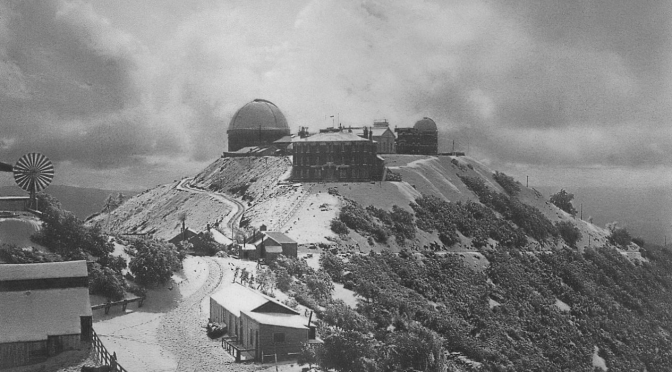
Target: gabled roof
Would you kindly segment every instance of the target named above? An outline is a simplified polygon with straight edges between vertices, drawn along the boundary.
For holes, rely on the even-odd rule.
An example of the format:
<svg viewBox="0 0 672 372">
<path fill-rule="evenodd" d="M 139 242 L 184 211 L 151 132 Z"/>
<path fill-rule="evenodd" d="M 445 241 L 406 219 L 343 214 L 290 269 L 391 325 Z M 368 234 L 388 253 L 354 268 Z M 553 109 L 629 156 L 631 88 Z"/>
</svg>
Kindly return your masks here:
<svg viewBox="0 0 672 372">
<path fill-rule="evenodd" d="M 233 243 L 233 241 L 217 230 L 215 229 L 211 229 L 210 232 L 212 234 L 213 238 L 217 243 L 225 245 L 229 245 Z"/>
<path fill-rule="evenodd" d="M 383 135 L 384 133 L 389 131 L 392 136 L 394 136 L 394 132 L 388 127 L 384 127 L 386 128 L 371 128 L 370 131 L 371 132 L 373 137 L 379 137 Z"/>
<path fill-rule="evenodd" d="M 22 280 L 31 279 L 65 278 L 82 277 L 87 277 L 88 273 L 86 263 L 86 261 L 80 261 L 57 262 L 49 263 L 21 264 L 6 264 L 0 265 L 0 281 Z"/>
<path fill-rule="evenodd" d="M 272 239 L 278 243 L 282 244 L 285 243 L 296 243 L 296 241 L 292 239 L 283 233 L 279 232 L 274 232 L 266 231 L 268 232 L 264 232 L 264 233 L 267 237 Z"/>
<path fill-rule="evenodd" d="M 237 283 L 235 283 L 211 295 L 212 299 L 239 318 L 241 312 L 252 312 L 264 305 L 271 303 L 271 304 L 282 307 L 284 312 L 290 312 L 298 315 L 298 312 L 277 301 L 249 288 L 243 286 Z"/>
</svg>

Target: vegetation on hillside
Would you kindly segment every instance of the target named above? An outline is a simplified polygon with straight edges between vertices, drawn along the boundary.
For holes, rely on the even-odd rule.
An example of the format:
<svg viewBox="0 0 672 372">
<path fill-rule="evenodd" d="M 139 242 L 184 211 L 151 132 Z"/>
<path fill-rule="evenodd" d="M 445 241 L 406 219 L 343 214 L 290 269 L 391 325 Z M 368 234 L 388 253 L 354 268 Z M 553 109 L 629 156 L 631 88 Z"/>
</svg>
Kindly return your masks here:
<svg viewBox="0 0 672 372">
<path fill-rule="evenodd" d="M 573 200 L 574 196 L 573 194 L 567 192 L 562 188 L 560 191 L 554 194 L 550 198 L 550 202 L 562 210 L 574 216 L 576 215 L 577 211 L 574 207 L 571 201 Z"/>
<path fill-rule="evenodd" d="M 536 208 L 521 202 L 514 196 L 510 197 L 504 194 L 491 190 L 480 177 L 459 175 L 466 186 L 477 195 L 481 203 L 499 213 L 506 219 L 514 223 L 529 236 L 541 242 L 552 238 L 558 236 L 558 232 L 554 225 Z"/>
<path fill-rule="evenodd" d="M 440 256 L 428 251 L 423 256 L 397 255 L 386 253 L 352 257 L 349 263 L 336 262 L 329 256 L 321 261 L 324 278 L 331 272 L 350 271 L 354 289 L 361 299 L 355 310 L 328 295 L 329 291 L 318 294 L 315 289 L 293 279 L 289 294 L 318 313 L 319 334 L 325 343 L 316 349 L 304 350 L 303 360 L 337 371 L 397 371 L 416 370 L 439 371 L 452 370 L 521 371 L 527 370 L 564 371 L 593 370 L 592 361 L 596 346 L 611 371 L 667 371 L 672 369 L 672 349 L 669 325 L 671 320 L 672 252 L 651 246 L 643 253 L 651 262 L 633 264 L 611 247 L 589 248 L 582 254 L 573 250 L 560 250 L 552 254 L 532 254 L 513 248 L 502 248 L 485 252 L 491 266 L 481 272 L 470 269 L 455 255 Z M 281 259 L 272 269 L 290 272 L 308 282 L 318 274 L 298 259 Z"/>
</svg>

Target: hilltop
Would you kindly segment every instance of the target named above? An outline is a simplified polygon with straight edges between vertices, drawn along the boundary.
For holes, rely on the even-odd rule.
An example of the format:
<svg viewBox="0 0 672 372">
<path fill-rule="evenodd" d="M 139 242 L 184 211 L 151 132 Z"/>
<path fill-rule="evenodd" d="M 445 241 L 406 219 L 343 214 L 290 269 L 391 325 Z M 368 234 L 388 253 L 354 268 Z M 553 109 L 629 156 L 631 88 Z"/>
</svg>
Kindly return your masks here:
<svg viewBox="0 0 672 372">
<path fill-rule="evenodd" d="M 104 213 L 96 216 L 88 223 L 99 223 L 111 232 L 119 234 L 139 234 L 150 233 L 159 238 L 170 239 L 180 231 L 179 213 L 186 213 L 186 226 L 196 231 L 203 231 L 208 225 L 217 227 L 228 236 L 232 235 L 231 227 L 223 221 L 240 218 L 239 229 L 251 231 L 265 224 L 269 230 L 283 231 L 301 244 L 318 243 L 347 246 L 363 252 L 373 249 L 379 251 L 387 249 L 396 252 L 404 248 L 420 250 L 443 245 L 437 233 L 419 230 L 415 237 L 401 244 L 393 240 L 372 243 L 362 231 L 351 231 L 345 236 L 339 236 L 331 230 L 331 221 L 338 217 L 343 205 L 355 203 L 365 208 L 370 206 L 391 212 L 394 205 L 413 214 L 412 204 L 423 195 L 434 196 L 449 202 L 474 202 L 480 204 L 479 197 L 464 182 L 465 177 L 479 179 L 493 192 L 507 194 L 494 177 L 495 172 L 471 157 L 404 155 L 385 155 L 385 163 L 389 170 L 401 176 L 401 181 L 371 182 L 293 183 L 288 180 L 291 173 L 291 163 L 287 158 L 273 157 L 219 158 L 193 177 L 147 190 L 132 198 L 108 215 Z M 573 216 L 559 209 L 537 190 L 518 184 L 520 189 L 516 196 L 517 200 L 536 209 L 552 223 L 565 221 L 577 226 L 582 238 L 575 245 L 581 251 L 589 246 L 601 246 L 607 244 L 609 231 Z M 529 238 L 528 249 L 549 249 L 564 246 L 561 239 L 539 241 Z M 473 240 L 459 233 L 459 242 L 445 249 L 456 251 L 476 250 Z M 623 251 L 636 256 L 637 247 L 633 246 Z M 234 203 L 244 210 L 241 216 L 233 216 L 237 208 Z M 492 240 L 489 245 L 493 247 L 498 243 Z"/>
</svg>

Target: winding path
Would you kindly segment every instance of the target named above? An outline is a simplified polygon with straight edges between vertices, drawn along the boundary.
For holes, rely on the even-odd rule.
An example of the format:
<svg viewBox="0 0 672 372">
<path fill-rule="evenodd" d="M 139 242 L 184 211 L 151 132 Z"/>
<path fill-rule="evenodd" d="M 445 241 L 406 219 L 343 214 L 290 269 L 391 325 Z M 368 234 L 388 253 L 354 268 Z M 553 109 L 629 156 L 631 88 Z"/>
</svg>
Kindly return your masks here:
<svg viewBox="0 0 672 372">
<path fill-rule="evenodd" d="M 194 293 L 183 301 L 175 308 L 162 317 L 157 333 L 160 337 L 159 342 L 162 347 L 170 351 L 178 359 L 177 371 L 207 371 L 240 370 L 241 364 L 234 365 L 234 359 L 222 349 L 219 340 L 209 340 L 203 327 L 207 323 L 208 313 L 201 312 L 201 303 L 210 295 L 225 286 L 228 281 L 227 268 L 225 268 L 220 260 L 205 257 L 209 272 L 205 283 Z"/>
<path fill-rule="evenodd" d="M 244 204 L 234 198 L 221 193 L 197 189 L 190 186 L 188 182 L 192 180 L 192 178 L 184 178 L 177 184 L 176 189 L 187 192 L 202 194 L 206 194 L 223 203 L 232 207 L 233 214 L 229 213 L 225 216 L 223 220 L 231 232 L 240 232 L 239 226 L 240 220 L 245 210 Z"/>
</svg>

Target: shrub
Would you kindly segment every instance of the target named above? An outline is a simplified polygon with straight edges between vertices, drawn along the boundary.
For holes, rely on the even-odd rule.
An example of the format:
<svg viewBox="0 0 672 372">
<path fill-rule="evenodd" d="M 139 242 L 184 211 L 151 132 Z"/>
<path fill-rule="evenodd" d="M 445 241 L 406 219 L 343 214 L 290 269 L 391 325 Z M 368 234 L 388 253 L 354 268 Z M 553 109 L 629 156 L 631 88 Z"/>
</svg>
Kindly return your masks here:
<svg viewBox="0 0 672 372">
<path fill-rule="evenodd" d="M 645 246 L 645 242 L 643 238 L 641 237 L 634 237 L 636 238 L 632 238 L 632 242 L 636 244 L 640 247 L 644 247 Z"/>
<path fill-rule="evenodd" d="M 110 268 L 102 266 L 96 263 L 95 263 L 90 266 L 89 279 L 89 288 L 91 294 L 104 296 L 109 299 L 114 301 L 122 299 L 125 295 L 124 290 L 125 283 L 121 275 Z"/>
<path fill-rule="evenodd" d="M 621 246 L 626 246 L 631 243 L 632 239 L 629 233 L 626 228 L 619 228 L 617 227 L 612 230 L 610 235 L 608 239 L 610 243 Z"/>
<path fill-rule="evenodd" d="M 0 258 L 1 258 L 8 263 L 15 264 L 41 263 L 48 262 L 56 262 L 63 261 L 62 257 L 58 254 L 44 253 L 34 248 L 20 248 L 14 245 L 8 244 L 3 244 L 0 248 Z"/>
<path fill-rule="evenodd" d="M 555 225 L 560 235 L 567 244 L 572 247 L 576 248 L 576 243 L 583 237 L 580 231 L 574 224 L 569 221 L 558 221 Z"/>
<path fill-rule="evenodd" d="M 520 183 L 511 177 L 505 174 L 496 171 L 493 175 L 493 177 L 498 184 L 511 196 L 517 196 L 521 190 Z"/>
<path fill-rule="evenodd" d="M 575 216 L 577 212 L 571 202 L 575 195 L 566 192 L 563 188 L 558 193 L 554 194 L 550 197 L 550 202 L 552 203 L 562 210 L 574 216 Z"/>
<path fill-rule="evenodd" d="M 339 235 L 347 235 L 349 232 L 347 225 L 335 217 L 331 222 L 331 223 L 330 227 L 333 232 Z"/>
<path fill-rule="evenodd" d="M 165 284 L 171 277 L 173 272 L 181 268 L 181 262 L 179 258 L 177 250 L 173 244 L 151 239 L 137 239 L 131 243 L 132 249 L 136 252 L 130 262 L 129 267 L 140 284 L 147 285 Z"/>
<path fill-rule="evenodd" d="M 340 282 L 342 274 L 345 268 L 345 263 L 341 259 L 341 258 L 329 252 L 324 252 L 320 257 L 319 261 L 321 269 L 325 272 L 336 282 Z"/>
</svg>

